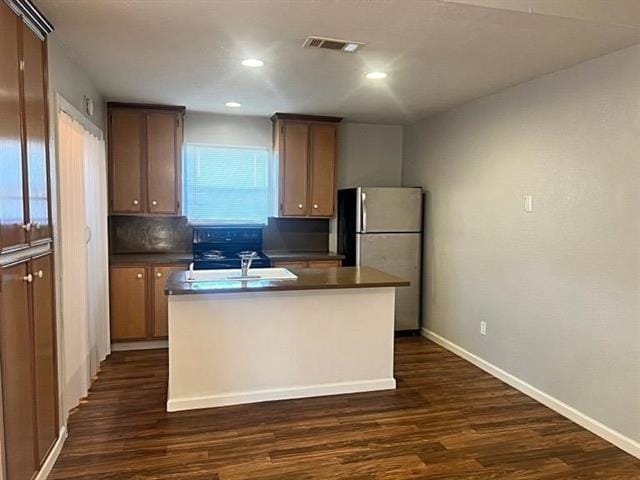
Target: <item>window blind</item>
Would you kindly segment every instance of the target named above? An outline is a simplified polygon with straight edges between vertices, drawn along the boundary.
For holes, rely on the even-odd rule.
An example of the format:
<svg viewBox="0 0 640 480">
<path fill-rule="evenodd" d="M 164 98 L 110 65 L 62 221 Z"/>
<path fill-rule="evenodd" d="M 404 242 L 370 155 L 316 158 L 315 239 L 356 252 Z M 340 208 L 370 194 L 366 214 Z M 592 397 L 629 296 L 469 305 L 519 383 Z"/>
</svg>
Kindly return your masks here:
<svg viewBox="0 0 640 480">
<path fill-rule="evenodd" d="M 268 152 L 265 148 L 245 147 L 226 147 L 211 145 L 185 144 L 183 191 L 183 204 L 185 213 L 191 223 L 202 224 L 266 224 L 268 211 Z"/>
</svg>

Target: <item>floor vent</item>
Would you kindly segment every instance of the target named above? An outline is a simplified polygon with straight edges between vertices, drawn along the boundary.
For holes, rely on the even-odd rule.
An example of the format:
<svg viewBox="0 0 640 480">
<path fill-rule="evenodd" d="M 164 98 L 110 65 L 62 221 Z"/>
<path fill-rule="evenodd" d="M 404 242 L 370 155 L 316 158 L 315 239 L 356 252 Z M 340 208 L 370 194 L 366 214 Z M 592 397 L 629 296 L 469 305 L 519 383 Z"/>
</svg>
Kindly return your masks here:
<svg viewBox="0 0 640 480">
<path fill-rule="evenodd" d="M 339 51 L 343 51 L 349 53 L 354 53 L 365 44 L 361 42 L 348 41 L 316 36 L 310 36 L 304 41 L 303 47 L 308 48 L 315 48 Z"/>
</svg>

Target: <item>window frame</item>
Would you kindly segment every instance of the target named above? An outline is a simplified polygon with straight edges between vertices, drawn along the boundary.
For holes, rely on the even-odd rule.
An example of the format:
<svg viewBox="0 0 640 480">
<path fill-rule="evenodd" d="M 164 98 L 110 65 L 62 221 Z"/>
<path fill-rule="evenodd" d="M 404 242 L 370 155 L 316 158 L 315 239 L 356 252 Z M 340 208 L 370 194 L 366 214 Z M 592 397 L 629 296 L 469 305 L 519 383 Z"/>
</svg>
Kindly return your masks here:
<svg viewBox="0 0 640 480">
<path fill-rule="evenodd" d="M 271 215 L 273 206 L 273 194 L 275 185 L 274 180 L 274 157 L 272 148 L 262 145 L 250 145 L 224 144 L 204 142 L 183 142 L 182 149 L 182 164 L 181 173 L 182 177 L 181 182 L 182 192 L 181 199 L 183 208 L 181 213 L 186 217 L 189 226 L 199 227 L 216 226 L 239 227 L 261 227 L 268 224 L 268 219 Z M 215 221 L 211 220 L 203 221 L 194 221 L 189 218 L 187 210 L 187 163 L 187 149 L 189 146 L 218 148 L 223 149 L 252 150 L 264 151 L 267 156 L 266 166 L 267 208 L 267 215 L 263 223 L 256 223 L 221 221 Z"/>
</svg>

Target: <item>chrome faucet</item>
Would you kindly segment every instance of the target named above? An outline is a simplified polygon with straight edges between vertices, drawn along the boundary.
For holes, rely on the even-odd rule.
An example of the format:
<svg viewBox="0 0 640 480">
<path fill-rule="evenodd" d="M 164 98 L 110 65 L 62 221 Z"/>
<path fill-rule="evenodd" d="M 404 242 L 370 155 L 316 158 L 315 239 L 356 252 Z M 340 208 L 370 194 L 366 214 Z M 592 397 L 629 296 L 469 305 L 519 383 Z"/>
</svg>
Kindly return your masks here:
<svg viewBox="0 0 640 480">
<path fill-rule="evenodd" d="M 244 251 L 237 254 L 240 258 L 241 262 L 241 278 L 247 278 L 249 275 L 249 270 L 251 266 L 253 259 L 257 257 L 256 251 Z"/>
</svg>

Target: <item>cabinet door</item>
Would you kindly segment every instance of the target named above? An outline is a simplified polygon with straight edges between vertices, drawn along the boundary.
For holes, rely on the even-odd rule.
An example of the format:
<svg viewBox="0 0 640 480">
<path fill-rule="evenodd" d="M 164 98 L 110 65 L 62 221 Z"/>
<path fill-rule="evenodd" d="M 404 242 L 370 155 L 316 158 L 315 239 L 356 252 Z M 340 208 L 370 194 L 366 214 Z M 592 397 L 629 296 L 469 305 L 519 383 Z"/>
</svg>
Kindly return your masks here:
<svg viewBox="0 0 640 480">
<path fill-rule="evenodd" d="M 146 271 L 145 267 L 135 266 L 111 266 L 110 271 L 110 301 L 111 335 L 112 340 L 125 340 L 142 339 L 147 336 L 147 296 Z"/>
<path fill-rule="evenodd" d="M 49 204 L 47 116 L 44 63 L 46 48 L 45 44 L 35 35 L 29 27 L 23 24 L 22 28 L 23 50 L 24 115 L 28 187 L 28 205 L 29 217 L 31 225 L 30 238 L 31 243 L 36 243 L 42 240 L 51 238 L 51 224 L 49 216 Z"/>
<path fill-rule="evenodd" d="M 166 337 L 168 334 L 168 300 L 164 292 L 167 279 L 173 272 L 185 270 L 187 268 L 183 265 L 175 266 L 155 266 L 152 268 L 153 272 L 153 302 L 154 308 L 153 312 L 152 333 L 152 337 Z"/>
<path fill-rule="evenodd" d="M 331 124 L 310 124 L 310 165 L 311 170 L 310 181 L 310 204 L 309 214 L 313 216 L 330 217 L 334 215 L 336 162 L 336 126 Z"/>
<path fill-rule="evenodd" d="M 38 449 L 39 463 L 41 463 L 56 439 L 58 431 L 57 402 L 57 386 L 56 353 L 55 344 L 56 340 L 55 329 L 52 254 L 33 259 L 31 271 L 33 278 L 32 286 L 34 339 L 35 351 L 35 377 L 36 415 L 38 439 Z"/>
<path fill-rule="evenodd" d="M 19 72 L 18 39 L 20 22 L 17 17 L 4 2 L 0 2 L 0 71 L 0 157 L 0 251 L 6 251 L 25 245 L 26 241 L 25 231 L 22 227 L 26 222 L 24 205 L 23 182 L 22 150 L 19 84 Z"/>
<path fill-rule="evenodd" d="M 178 186 L 179 158 L 177 147 L 177 132 L 179 125 L 179 115 L 174 112 L 149 112 L 147 116 L 147 193 L 147 204 L 149 213 L 178 214 L 179 191 Z"/>
<path fill-rule="evenodd" d="M 110 113 L 109 148 L 110 156 L 110 177 L 111 213 L 141 213 L 145 211 L 144 199 L 145 200 L 142 175 L 143 135 L 143 126 L 144 120 L 143 113 L 134 109 L 112 109 Z"/>
<path fill-rule="evenodd" d="M 35 400 L 33 378 L 33 347 L 30 324 L 27 273 L 27 261 L 1 269 L 0 318 L 0 361 L 1 365 L 5 451 L 5 456 L 8 479 L 30 479 L 36 469 L 35 450 L 36 441 L 35 430 Z"/>
<path fill-rule="evenodd" d="M 286 121 L 281 124 L 281 159 L 280 163 L 281 173 L 280 197 L 281 201 L 281 216 L 305 216 L 307 212 L 307 188 L 308 166 L 308 124 L 304 122 Z"/>
</svg>

